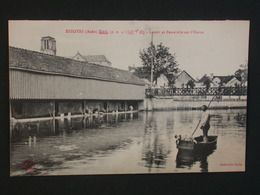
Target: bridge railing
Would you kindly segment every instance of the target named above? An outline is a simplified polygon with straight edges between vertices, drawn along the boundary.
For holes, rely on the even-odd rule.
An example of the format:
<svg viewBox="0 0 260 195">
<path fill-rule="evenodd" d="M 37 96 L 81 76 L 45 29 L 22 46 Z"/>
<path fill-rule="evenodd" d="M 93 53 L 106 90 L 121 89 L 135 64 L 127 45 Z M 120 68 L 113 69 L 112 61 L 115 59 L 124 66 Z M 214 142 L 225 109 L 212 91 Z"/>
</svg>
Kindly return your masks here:
<svg viewBox="0 0 260 195">
<path fill-rule="evenodd" d="M 247 95 L 247 87 L 211 87 L 207 89 L 205 87 L 203 88 L 192 88 L 194 89 L 188 88 L 150 88 L 145 90 L 146 97 L 163 96 L 204 96 L 223 95 L 233 95 L 238 96 Z"/>
</svg>

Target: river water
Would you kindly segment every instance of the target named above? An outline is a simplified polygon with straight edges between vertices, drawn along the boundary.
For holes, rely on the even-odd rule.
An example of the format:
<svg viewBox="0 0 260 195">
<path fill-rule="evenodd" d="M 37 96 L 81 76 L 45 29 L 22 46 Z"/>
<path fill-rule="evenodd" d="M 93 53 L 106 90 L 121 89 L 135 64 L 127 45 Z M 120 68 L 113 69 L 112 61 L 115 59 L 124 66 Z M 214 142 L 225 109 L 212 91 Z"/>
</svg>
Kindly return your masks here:
<svg viewBox="0 0 260 195">
<path fill-rule="evenodd" d="M 201 111 L 171 111 L 145 112 L 121 114 L 74 118 L 61 120 L 50 120 L 42 121 L 17 123 L 12 125 L 11 134 L 10 157 L 10 164 L 11 176 L 39 175 L 75 175 L 98 174 L 116 174 L 161 173 L 206 172 L 245 171 L 246 122 L 244 117 L 235 117 L 246 113 L 246 109 L 238 109 L 236 110 L 210 110 L 211 116 L 211 127 L 209 131 L 209 135 L 218 135 L 217 148 L 213 150 L 208 154 L 201 156 L 188 156 L 178 155 L 178 150 L 175 143 L 175 135 L 190 136 L 196 127 L 201 115 Z M 198 136 L 202 134 L 202 130 L 198 129 L 193 136 Z"/>
</svg>

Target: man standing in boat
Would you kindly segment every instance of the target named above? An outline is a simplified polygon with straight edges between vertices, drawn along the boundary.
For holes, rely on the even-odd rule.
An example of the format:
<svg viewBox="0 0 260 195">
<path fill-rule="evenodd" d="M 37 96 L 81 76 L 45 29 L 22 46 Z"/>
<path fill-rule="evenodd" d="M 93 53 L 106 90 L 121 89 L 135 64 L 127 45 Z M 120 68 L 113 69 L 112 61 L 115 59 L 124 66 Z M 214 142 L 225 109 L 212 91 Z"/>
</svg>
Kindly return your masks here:
<svg viewBox="0 0 260 195">
<path fill-rule="evenodd" d="M 208 131 L 210 128 L 210 115 L 207 110 L 209 108 L 205 105 L 203 105 L 202 108 L 203 113 L 201 119 L 201 125 L 200 129 L 201 128 L 203 132 L 203 140 L 204 142 L 208 142 Z"/>
</svg>

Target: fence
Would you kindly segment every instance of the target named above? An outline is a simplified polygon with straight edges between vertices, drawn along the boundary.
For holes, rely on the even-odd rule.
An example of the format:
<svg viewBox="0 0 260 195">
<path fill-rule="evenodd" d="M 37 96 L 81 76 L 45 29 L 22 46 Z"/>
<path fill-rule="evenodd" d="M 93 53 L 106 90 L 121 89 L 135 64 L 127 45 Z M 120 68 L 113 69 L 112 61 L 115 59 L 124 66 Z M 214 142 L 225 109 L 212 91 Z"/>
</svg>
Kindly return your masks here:
<svg viewBox="0 0 260 195">
<path fill-rule="evenodd" d="M 213 87 L 209 88 L 192 88 L 194 89 L 188 88 L 150 88 L 145 90 L 146 97 L 165 96 L 204 96 L 223 95 L 232 95 L 238 96 L 247 95 L 247 87 Z"/>
</svg>

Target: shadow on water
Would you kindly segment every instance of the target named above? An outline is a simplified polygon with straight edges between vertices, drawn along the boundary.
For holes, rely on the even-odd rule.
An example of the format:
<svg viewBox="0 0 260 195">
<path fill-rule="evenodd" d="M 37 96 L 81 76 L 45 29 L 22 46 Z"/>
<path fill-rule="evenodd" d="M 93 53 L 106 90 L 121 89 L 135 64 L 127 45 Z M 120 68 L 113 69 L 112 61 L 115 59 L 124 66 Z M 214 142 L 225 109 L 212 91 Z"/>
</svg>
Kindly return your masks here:
<svg viewBox="0 0 260 195">
<path fill-rule="evenodd" d="M 96 158 L 95 155 L 100 156 L 104 156 L 119 148 L 124 147 L 129 141 L 127 131 L 122 131 L 122 124 L 128 124 L 138 118 L 138 113 L 123 113 L 125 114 L 96 115 L 85 117 L 71 118 L 67 118 L 51 120 L 34 121 L 26 122 L 16 122 L 11 128 L 11 172 L 15 172 L 15 174 L 28 175 L 38 175 L 46 172 L 66 168 L 63 167 L 65 162 L 73 161 L 83 159 L 89 159 Z M 23 165 L 27 160 L 35 164 L 33 171 L 19 172 L 24 170 Z"/>
<path fill-rule="evenodd" d="M 200 164 L 201 172 L 208 172 L 208 161 L 207 159 L 209 155 L 213 154 L 216 149 L 216 146 L 212 148 L 205 148 L 201 150 L 197 151 L 192 150 L 180 149 L 179 150 L 176 156 L 176 168 L 190 168 L 197 162 L 201 163 Z"/>
<path fill-rule="evenodd" d="M 68 118 L 48 120 L 35 121 L 25 122 L 17 122 L 11 126 L 11 142 L 13 143 L 23 141 L 27 141 L 27 139 L 36 139 L 36 137 L 45 137 L 62 135 L 66 132 L 66 135 L 70 135 L 71 133 L 89 129 L 100 129 L 105 128 L 116 127 L 118 123 L 123 122 L 129 122 L 133 120 L 138 118 L 138 113 L 127 113 L 123 114 L 101 115 L 96 115 L 84 117 L 72 118 Z"/>
</svg>

